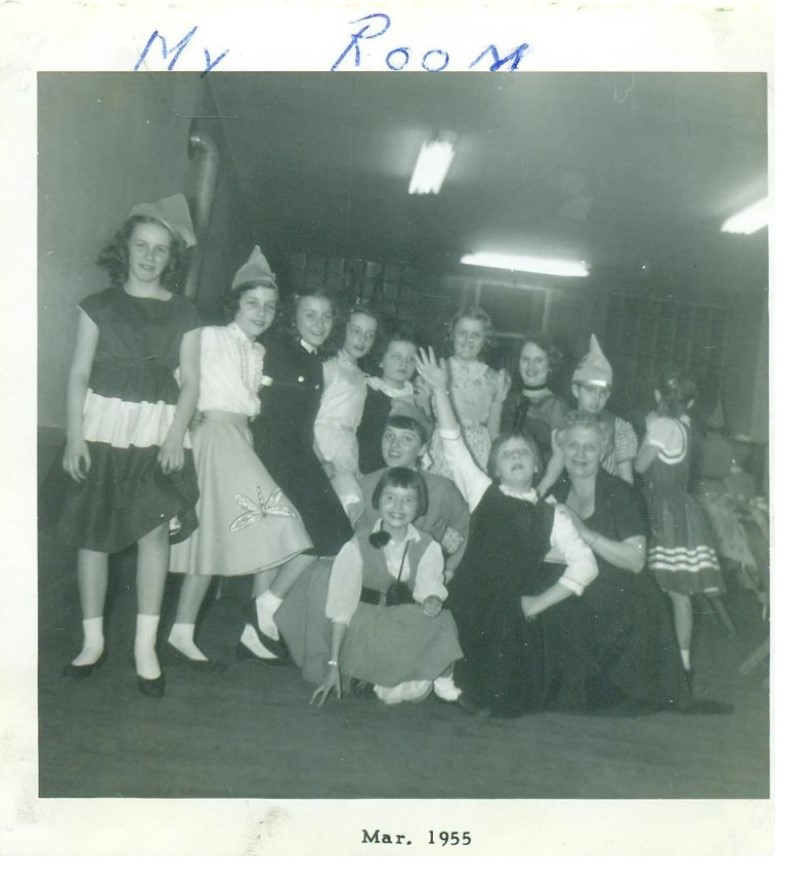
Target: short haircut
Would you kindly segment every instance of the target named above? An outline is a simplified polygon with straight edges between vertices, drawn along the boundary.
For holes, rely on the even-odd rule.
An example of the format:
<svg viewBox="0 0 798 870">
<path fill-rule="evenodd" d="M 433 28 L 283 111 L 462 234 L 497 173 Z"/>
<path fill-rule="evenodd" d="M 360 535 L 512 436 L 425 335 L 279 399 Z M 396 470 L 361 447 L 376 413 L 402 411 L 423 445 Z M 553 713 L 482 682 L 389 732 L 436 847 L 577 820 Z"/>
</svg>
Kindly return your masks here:
<svg viewBox="0 0 798 870">
<path fill-rule="evenodd" d="M 425 515 L 428 509 L 428 492 L 424 479 L 420 473 L 412 469 L 398 467 L 388 469 L 382 476 L 376 486 L 372 498 L 372 506 L 378 509 L 381 496 L 385 488 L 389 486 L 415 490 L 418 498 L 418 508 L 415 519 Z"/>
<path fill-rule="evenodd" d="M 498 436 L 492 443 L 487 464 L 487 473 L 494 481 L 498 480 L 496 465 L 499 451 L 509 440 L 521 440 L 529 447 L 533 455 L 535 462 L 535 471 L 533 475 L 533 480 L 542 472 L 540 451 L 533 439 L 520 432 L 507 431 Z"/>
<path fill-rule="evenodd" d="M 413 418 L 405 415 L 398 414 L 391 415 L 387 418 L 383 434 L 389 427 L 402 430 L 413 431 L 419 436 L 422 446 L 426 444 L 429 440 L 427 432 L 421 424 Z"/>
</svg>

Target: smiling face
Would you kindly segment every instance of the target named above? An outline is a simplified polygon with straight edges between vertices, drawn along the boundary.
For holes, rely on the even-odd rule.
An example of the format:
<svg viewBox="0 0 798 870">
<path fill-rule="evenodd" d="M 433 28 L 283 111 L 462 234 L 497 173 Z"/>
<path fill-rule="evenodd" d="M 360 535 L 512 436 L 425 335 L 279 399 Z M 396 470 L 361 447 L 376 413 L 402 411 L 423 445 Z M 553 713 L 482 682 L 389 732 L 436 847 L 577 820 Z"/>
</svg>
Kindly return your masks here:
<svg viewBox="0 0 798 870">
<path fill-rule="evenodd" d="M 377 321 L 373 316 L 360 312 L 356 312 L 351 315 L 347 324 L 343 347 L 344 352 L 353 362 L 368 354 L 374 344 L 377 328 Z"/>
<path fill-rule="evenodd" d="M 453 331 L 453 348 L 455 356 L 465 362 L 476 361 L 484 346 L 486 337 L 486 328 L 484 323 L 480 320 L 464 317 L 455 324 Z"/>
<path fill-rule="evenodd" d="M 415 518 L 418 512 L 419 504 L 419 497 L 415 489 L 386 485 L 381 494 L 378 505 L 378 510 L 386 531 L 402 532 Z"/>
<path fill-rule="evenodd" d="M 381 361 L 382 379 L 388 385 L 400 389 L 413 375 L 415 371 L 415 362 L 416 346 L 411 341 L 394 340 L 389 342 Z"/>
<path fill-rule="evenodd" d="M 600 430 L 595 427 L 575 426 L 563 433 L 562 445 L 566 470 L 572 478 L 590 478 L 595 476 L 605 449 L 605 440 Z"/>
<path fill-rule="evenodd" d="M 234 318 L 234 321 L 250 339 L 254 339 L 268 329 L 272 323 L 276 313 L 278 297 L 278 292 L 276 288 L 259 286 L 246 290 L 239 299 L 239 306 Z"/>
<path fill-rule="evenodd" d="M 382 439 L 382 453 L 384 461 L 389 468 L 396 467 L 415 468 L 423 446 L 422 440 L 418 433 L 411 429 L 405 429 L 387 426 Z"/>
<path fill-rule="evenodd" d="M 496 475 L 501 483 L 519 490 L 525 490 L 531 487 L 536 468 L 536 457 L 531 447 L 523 438 L 511 437 L 499 447 L 494 460 Z"/>
<path fill-rule="evenodd" d="M 317 296 L 304 296 L 299 299 L 296 308 L 296 326 L 299 337 L 314 348 L 321 347 L 329 337 L 333 324 L 333 312 L 331 300 L 325 297 Z"/>
<path fill-rule="evenodd" d="M 541 387 L 545 385 L 550 371 L 548 353 L 533 342 L 526 342 L 522 348 L 519 359 L 519 370 L 524 386 L 531 388 Z"/>
<path fill-rule="evenodd" d="M 173 239 L 171 233 L 162 224 L 155 222 L 142 222 L 134 225 L 127 243 L 128 251 L 128 266 L 129 276 L 142 283 L 158 283 L 162 274 L 170 262 Z"/>
<path fill-rule="evenodd" d="M 572 392 L 577 401 L 578 409 L 593 414 L 597 414 L 601 412 L 606 405 L 610 395 L 610 390 L 606 387 L 590 384 L 576 382 L 572 384 Z"/>
</svg>

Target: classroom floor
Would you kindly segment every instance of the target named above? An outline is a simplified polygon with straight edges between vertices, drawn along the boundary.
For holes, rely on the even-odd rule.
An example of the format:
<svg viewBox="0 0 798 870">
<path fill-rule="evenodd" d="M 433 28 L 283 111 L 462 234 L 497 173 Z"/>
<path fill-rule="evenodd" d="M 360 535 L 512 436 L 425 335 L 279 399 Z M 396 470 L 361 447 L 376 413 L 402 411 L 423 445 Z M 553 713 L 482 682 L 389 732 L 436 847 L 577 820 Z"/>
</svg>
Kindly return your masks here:
<svg viewBox="0 0 798 870">
<path fill-rule="evenodd" d="M 739 664 L 767 637 L 768 626 L 752 593 L 732 589 L 725 601 L 738 632 L 733 638 L 711 612 L 697 613 L 694 659 L 696 697 L 728 701 L 736 706 L 732 715 L 686 716 L 669 712 L 631 720 L 547 713 L 515 720 L 477 720 L 434 700 L 388 708 L 374 699 L 331 700 L 321 709 L 308 705 L 312 690 L 295 667 L 275 668 L 233 658 L 248 582 L 226 581 L 220 599 L 212 601 L 199 630 L 199 641 L 209 655 L 229 661 L 227 673 L 205 674 L 165 661 L 167 689 L 163 700 L 140 695 L 128 657 L 134 631 L 134 553 L 113 557 L 107 626 L 108 658 L 100 670 L 79 684 L 59 673 L 80 648 L 80 614 L 74 576 L 74 554 L 43 538 L 40 542 L 39 772 L 41 797 L 266 798 L 766 798 L 769 794 L 769 701 L 766 660 L 743 677 Z M 168 632 L 173 616 L 179 580 L 170 576 L 162 625 Z"/>
</svg>

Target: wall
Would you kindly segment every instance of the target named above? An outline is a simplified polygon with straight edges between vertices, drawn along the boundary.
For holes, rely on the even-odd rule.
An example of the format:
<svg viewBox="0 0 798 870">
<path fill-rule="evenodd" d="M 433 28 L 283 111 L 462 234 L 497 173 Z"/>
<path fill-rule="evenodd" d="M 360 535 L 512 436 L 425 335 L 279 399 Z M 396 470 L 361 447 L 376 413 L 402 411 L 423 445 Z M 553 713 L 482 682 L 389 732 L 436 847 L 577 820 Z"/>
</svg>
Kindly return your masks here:
<svg viewBox="0 0 798 870">
<path fill-rule="evenodd" d="M 192 115 L 211 116 L 216 113 L 205 81 L 196 74 L 40 73 L 38 83 L 39 166 L 38 383 L 39 426 L 59 429 L 65 425 L 65 389 L 77 323 L 75 306 L 82 298 L 107 286 L 107 277 L 94 263 L 100 250 L 119 227 L 133 204 L 182 191 L 192 203 L 196 168 L 188 158 L 187 139 Z M 222 142 L 223 160 L 198 294 L 199 309 L 208 317 L 216 311 L 215 298 L 251 249 L 251 236 L 240 190 Z"/>
</svg>

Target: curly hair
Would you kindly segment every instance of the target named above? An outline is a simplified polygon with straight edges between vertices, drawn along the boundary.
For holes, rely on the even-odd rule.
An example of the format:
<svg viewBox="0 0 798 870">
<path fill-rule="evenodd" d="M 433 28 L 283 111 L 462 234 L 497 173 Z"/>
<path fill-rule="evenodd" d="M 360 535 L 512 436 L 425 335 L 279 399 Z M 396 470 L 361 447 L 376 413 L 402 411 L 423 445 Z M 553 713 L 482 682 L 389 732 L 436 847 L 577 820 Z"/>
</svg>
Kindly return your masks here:
<svg viewBox="0 0 798 870">
<path fill-rule="evenodd" d="M 493 325 L 489 314 L 479 306 L 473 305 L 460 308 L 452 317 L 448 325 L 445 340 L 445 351 L 446 355 L 452 355 L 454 346 L 454 334 L 459 322 L 464 319 L 470 319 L 475 320 L 483 324 L 485 331 L 485 337 L 483 347 L 480 353 L 480 358 L 485 351 L 491 346 L 491 340 L 493 332 Z"/>
<path fill-rule="evenodd" d="M 692 405 L 696 395 L 696 384 L 694 379 L 682 369 L 677 368 L 664 371 L 657 381 L 656 386 L 660 393 L 660 398 L 658 410 L 661 415 L 677 418 L 686 413 Z"/>
<path fill-rule="evenodd" d="M 135 226 L 149 223 L 166 228 L 159 220 L 145 216 L 136 215 L 127 219 L 111 241 L 101 251 L 95 263 L 106 271 L 114 285 L 121 285 L 127 280 L 129 272 L 129 255 L 128 244 Z M 185 279 L 185 272 L 188 261 L 188 249 L 183 239 L 170 231 L 171 242 L 169 263 L 160 277 L 161 283 L 170 291 L 180 293 Z"/>
<path fill-rule="evenodd" d="M 233 288 L 227 291 L 222 301 L 222 312 L 225 324 L 233 321 L 239 309 L 241 299 L 246 292 L 252 289 L 261 287 L 278 291 L 278 313 L 279 311 L 279 291 L 276 284 L 259 281 L 248 281 Z"/>
<path fill-rule="evenodd" d="M 599 434 L 602 440 L 604 451 L 609 446 L 613 438 L 612 424 L 604 421 L 597 415 L 586 411 L 574 410 L 567 414 L 557 431 L 556 437 L 559 444 L 563 447 L 568 432 L 575 428 L 582 428 L 595 431 Z"/>
<path fill-rule="evenodd" d="M 508 365 L 513 381 L 513 389 L 523 389 L 524 384 L 520 374 L 520 357 L 525 347 L 529 344 L 533 344 L 545 353 L 548 361 L 549 371 L 549 377 L 555 374 L 563 364 L 564 358 L 562 353 L 550 337 L 541 332 L 527 334 L 514 347 L 512 353 L 512 362 Z"/>
<path fill-rule="evenodd" d="M 346 338 L 346 333 L 349 322 L 354 315 L 361 314 L 373 319 L 376 325 L 374 341 L 370 350 L 358 363 L 359 367 L 371 374 L 376 372 L 378 359 L 377 350 L 382 344 L 382 331 L 379 313 L 374 309 L 363 303 L 356 303 L 347 309 L 342 316 L 336 318 L 330 339 L 330 347 L 336 352 L 343 348 Z"/>
</svg>

